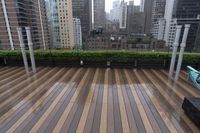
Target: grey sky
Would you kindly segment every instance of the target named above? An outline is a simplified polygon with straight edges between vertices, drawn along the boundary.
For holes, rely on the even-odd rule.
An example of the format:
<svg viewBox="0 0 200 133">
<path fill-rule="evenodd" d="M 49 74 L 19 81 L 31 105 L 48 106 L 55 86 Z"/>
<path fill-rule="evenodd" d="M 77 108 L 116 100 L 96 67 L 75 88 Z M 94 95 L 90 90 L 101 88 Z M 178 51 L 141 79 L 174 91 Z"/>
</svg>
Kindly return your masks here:
<svg viewBox="0 0 200 133">
<path fill-rule="evenodd" d="M 105 4 L 106 10 L 106 12 L 110 12 L 110 9 L 112 9 L 112 5 L 113 1 L 116 1 L 114 0 L 105 0 L 106 6 Z M 135 5 L 139 5 L 140 4 L 140 0 L 134 0 Z M 131 1 L 129 0 L 124 0 L 127 1 Z M 123 0 L 121 0 L 121 1 L 122 1 Z"/>
</svg>

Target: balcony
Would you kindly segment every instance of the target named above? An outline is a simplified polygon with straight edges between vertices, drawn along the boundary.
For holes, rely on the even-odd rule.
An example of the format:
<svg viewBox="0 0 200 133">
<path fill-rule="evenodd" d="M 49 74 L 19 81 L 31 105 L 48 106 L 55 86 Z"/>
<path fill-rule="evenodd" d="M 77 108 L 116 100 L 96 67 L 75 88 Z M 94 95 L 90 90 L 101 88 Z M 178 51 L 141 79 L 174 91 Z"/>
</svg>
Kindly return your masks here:
<svg viewBox="0 0 200 133">
<path fill-rule="evenodd" d="M 112 69 L 108 68 L 97 68 L 53 67 L 38 67 L 36 75 L 31 74 L 28 79 L 25 74 L 24 68 L 18 66 L 12 67 L 1 67 L 0 69 L 0 132 L 67 132 L 106 132 L 110 133 L 115 132 L 141 132 L 139 133 L 148 132 L 185 132 L 187 133 L 192 132 L 196 133 L 200 131 L 184 113 L 181 107 L 184 97 L 200 97 L 200 92 L 196 90 L 190 82 L 186 80 L 186 72 L 182 70 L 180 78 L 177 82 L 168 81 L 168 72 L 163 69 L 128 69 L 116 68 Z"/>
</svg>

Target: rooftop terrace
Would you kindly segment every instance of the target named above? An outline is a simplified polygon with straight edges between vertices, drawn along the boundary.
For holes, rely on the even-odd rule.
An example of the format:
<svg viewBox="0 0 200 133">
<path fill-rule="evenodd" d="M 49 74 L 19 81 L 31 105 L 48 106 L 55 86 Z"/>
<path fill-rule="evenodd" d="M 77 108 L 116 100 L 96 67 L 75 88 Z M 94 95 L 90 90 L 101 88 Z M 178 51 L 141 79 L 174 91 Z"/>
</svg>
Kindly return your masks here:
<svg viewBox="0 0 200 133">
<path fill-rule="evenodd" d="M 60 68 L 56 67 L 52 68 L 48 67 L 39 67 L 37 73 L 28 77 L 27 79 L 23 67 L 0 67 L 0 132 L 42 132 L 84 132 L 104 133 L 125 132 L 123 133 L 134 132 L 154 132 L 158 133 L 163 132 L 184 132 L 188 133 L 192 132 L 196 133 L 200 131 L 184 113 L 181 107 L 184 97 L 189 96 L 200 97 L 200 92 L 196 90 L 190 82 L 186 80 L 186 72 L 182 70 L 180 79 L 176 82 L 168 81 L 167 71 L 160 69 L 161 70 L 149 69 L 120 69 L 98 68 Z"/>
</svg>

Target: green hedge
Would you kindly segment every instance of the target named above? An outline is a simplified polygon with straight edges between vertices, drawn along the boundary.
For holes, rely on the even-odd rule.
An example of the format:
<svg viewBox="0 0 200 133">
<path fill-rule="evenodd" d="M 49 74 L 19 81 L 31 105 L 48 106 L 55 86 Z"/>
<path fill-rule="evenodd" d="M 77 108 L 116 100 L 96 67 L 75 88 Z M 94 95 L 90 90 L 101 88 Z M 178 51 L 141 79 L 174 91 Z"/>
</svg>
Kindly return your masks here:
<svg viewBox="0 0 200 133">
<path fill-rule="evenodd" d="M 131 62 L 136 60 L 141 61 L 162 61 L 166 59 L 170 59 L 171 55 L 171 53 L 163 52 L 146 52 L 126 51 L 77 51 L 57 50 L 50 50 L 52 51 L 46 50 L 47 51 L 41 50 L 38 50 L 34 51 L 36 61 L 37 60 L 52 60 L 74 61 L 78 61 L 82 60 L 84 61 L 99 62 L 103 61 L 120 62 Z M 0 50 L 0 58 L 13 59 L 20 59 L 22 58 L 21 51 L 17 50 L 13 51 L 9 50 Z M 184 56 L 184 60 L 189 63 L 196 63 L 200 62 L 200 53 L 185 53 Z M 27 55 L 29 59 L 29 54 L 27 51 Z"/>
</svg>

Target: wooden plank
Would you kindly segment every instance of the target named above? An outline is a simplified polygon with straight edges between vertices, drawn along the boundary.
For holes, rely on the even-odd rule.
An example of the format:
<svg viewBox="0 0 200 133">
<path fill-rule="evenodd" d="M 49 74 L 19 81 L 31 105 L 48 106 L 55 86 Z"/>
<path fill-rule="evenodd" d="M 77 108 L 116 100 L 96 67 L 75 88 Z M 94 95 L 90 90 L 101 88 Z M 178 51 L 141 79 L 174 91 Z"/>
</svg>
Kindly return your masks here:
<svg viewBox="0 0 200 133">
<path fill-rule="evenodd" d="M 137 107 L 141 116 L 143 122 L 146 130 L 147 131 L 151 133 L 152 133 L 154 132 L 147 116 L 145 112 L 143 106 L 142 108 L 142 104 L 139 98 L 135 89 L 136 86 L 133 84 L 132 83 L 127 71 L 125 71 L 125 76 L 126 74 L 127 80 L 128 82 L 133 95 L 137 105 Z"/>
<path fill-rule="evenodd" d="M 107 116 L 108 110 L 107 112 L 108 108 L 108 87 L 109 85 L 108 80 L 108 76 L 110 69 L 106 69 L 105 77 L 104 82 L 104 88 L 103 99 L 101 115 L 101 116 L 100 131 L 98 132 L 102 133 L 106 133 L 107 131 L 107 120 L 108 114 Z"/>
<path fill-rule="evenodd" d="M 7 68 L 1 71 L 0 72 L 0 77 L 4 77 L 4 75 L 10 72 L 14 71 L 19 67 L 5 67 Z"/>
<path fill-rule="evenodd" d="M 3 91 L 1 94 L 0 92 L 0 97 L 1 97 L 6 94 L 7 94 L 13 90 L 17 89 L 19 86 L 21 88 L 20 84 L 21 85 L 30 83 L 28 82 L 30 81 L 34 81 L 35 78 L 33 77 L 36 77 L 38 75 L 39 76 L 43 76 L 40 74 L 44 74 L 44 72 L 47 72 L 48 68 L 44 69 L 40 72 L 35 75 L 30 77 L 31 78 L 27 78 L 24 80 L 20 80 L 25 78 L 21 77 L 19 77 L 19 78 L 13 81 L 11 81 L 11 82 L 0 87 L 0 91 L 1 90 L 5 88 L 10 87 L 10 89 L 6 89 L 6 91 Z M 13 86 L 9 85 L 16 81 L 17 80 L 22 81 L 17 83 Z"/>
<path fill-rule="evenodd" d="M 182 116 L 185 114 L 181 113 L 182 109 L 181 111 L 181 101 L 177 102 L 176 102 L 178 97 L 175 94 L 174 96 L 174 92 L 170 90 L 171 91 L 167 90 L 166 89 L 170 89 L 171 88 L 166 88 L 165 87 L 165 92 L 164 89 L 163 91 L 164 87 L 162 87 L 160 83 L 156 83 L 156 81 L 160 81 L 158 80 L 160 79 L 156 80 L 156 77 L 152 77 L 153 75 L 152 73 L 147 75 L 147 73 L 150 71 L 146 72 L 148 71 L 142 71 L 144 72 L 147 77 L 148 75 L 149 80 L 152 81 L 152 82 L 160 92 L 167 101 L 174 109 L 177 112 L 181 112 L 178 114 L 177 114 L 179 118 L 177 118 L 177 115 L 175 118 L 176 120 L 172 121 L 174 125 L 179 132 L 185 132 L 182 130 L 190 130 L 187 125 L 184 121 L 180 123 L 177 120 L 182 119 Z M 165 104 L 167 104 L 166 102 Z M 170 107 L 169 105 L 168 107 Z"/>
<path fill-rule="evenodd" d="M 74 102 L 70 102 L 69 104 L 63 113 L 55 127 L 53 131 L 55 133 L 56 131 L 56 133 L 61 131 L 62 128 L 70 112 L 70 111 L 72 108 L 74 104 Z M 88 75 L 89 71 L 88 69 L 87 71 L 83 78 L 79 84 L 77 88 L 77 93 L 79 92 L 80 94 L 80 90 L 84 83 Z M 69 100 L 72 101 L 73 100 L 74 101 L 78 96 L 79 95 L 75 93 L 71 99 Z"/>
<path fill-rule="evenodd" d="M 113 114 L 114 110 L 113 98 L 112 87 L 112 80 L 111 69 L 109 69 L 108 74 L 108 110 L 107 115 L 110 117 L 107 117 L 107 132 L 110 133 L 114 133 L 114 112 Z"/>
<path fill-rule="evenodd" d="M 87 97 L 85 106 L 84 107 L 83 112 L 80 119 L 76 132 L 78 133 L 82 133 L 84 130 L 84 129 L 86 122 L 89 111 L 90 105 L 91 107 L 92 100 L 94 93 L 95 87 L 97 83 L 97 81 L 99 74 L 99 69 L 97 69 L 95 74 L 94 79 L 92 83 L 92 85 L 90 89 L 89 93 Z"/>
<path fill-rule="evenodd" d="M 68 89 L 70 84 L 66 84 L 68 85 L 66 86 L 65 87 L 62 91 L 53 102 L 49 108 L 48 109 L 43 115 L 40 119 L 34 126 L 30 131 L 30 133 L 35 132 L 40 128 L 47 118 L 52 111 L 58 103 L 60 99 L 64 96 L 65 93 Z"/>
<path fill-rule="evenodd" d="M 125 74 L 123 70 L 124 69 L 120 69 L 119 71 L 120 85 L 122 89 L 123 96 L 126 108 L 128 121 L 129 123 L 130 132 L 132 133 L 136 133 L 138 132 L 137 125 L 135 120 L 134 115 L 131 108 L 131 103 L 130 103 L 131 101 L 129 99 L 129 94 L 128 96 L 129 91 L 127 90 L 130 90 Z"/>
<path fill-rule="evenodd" d="M 166 83 L 166 85 L 169 89 L 170 87 L 170 91 L 171 89 L 177 96 L 174 97 L 179 97 L 180 99 L 178 100 L 183 100 L 184 98 L 184 94 L 181 94 L 184 92 L 179 89 L 181 88 L 177 88 L 175 84 L 168 79 L 162 75 L 157 72 L 159 71 L 151 70 L 159 79 L 161 81 L 164 83 Z"/>
<path fill-rule="evenodd" d="M 177 85 L 177 87 L 181 88 L 181 90 L 185 91 L 187 94 L 183 96 L 189 96 L 189 97 L 193 96 L 196 97 L 200 97 L 200 92 L 192 85 L 187 83 L 191 81 L 184 80 L 180 78 L 179 80 L 175 82 Z M 163 70 L 161 71 L 163 75 L 167 76 L 167 75 L 166 71 Z"/>
<path fill-rule="evenodd" d="M 17 85 L 20 85 L 24 83 L 24 84 L 28 84 L 27 85 L 25 88 L 19 89 L 21 90 L 14 94 L 12 92 L 9 92 L 12 90 L 5 91 L 4 93 L 0 94 L 0 97 L 4 96 L 2 95 L 6 95 L 10 93 L 11 93 L 13 94 L 12 97 L 9 98 L 4 101 L 0 104 L 0 108 L 3 108 L 3 106 L 7 106 L 5 105 L 12 101 L 17 99 L 17 97 L 20 97 L 18 96 L 25 94 L 23 93 L 27 92 L 28 89 L 35 85 L 36 87 L 36 85 L 41 83 L 42 81 L 41 82 L 42 77 L 44 79 L 43 77 L 46 77 L 45 81 L 49 76 L 52 76 L 53 72 L 57 69 L 53 69 L 51 70 L 45 74 L 43 75 L 39 78 L 33 82 L 28 82 L 28 79 L 24 81 Z M 12 89 L 16 89 L 18 87 L 16 86 Z"/>
<path fill-rule="evenodd" d="M 141 75 L 136 72 L 136 75 L 138 79 L 139 79 L 142 84 L 141 84 L 144 89 L 148 95 L 154 105 L 162 118 L 170 131 L 171 132 L 177 132 L 176 128 L 174 126 L 171 121 L 167 116 L 165 111 L 163 109 L 158 102 L 158 101 L 152 94 L 149 90 L 147 86 L 148 85 L 144 83 L 146 82 L 139 76 Z M 146 76 L 148 79 L 150 78 Z"/>
<path fill-rule="evenodd" d="M 31 104 L 34 105 L 43 95 L 47 95 L 40 105 L 29 115 L 27 119 L 26 119 L 17 127 L 16 132 L 28 132 L 33 125 L 36 120 L 37 122 L 39 116 L 49 105 L 61 91 L 64 88 L 65 84 L 59 79 L 66 79 L 67 74 L 66 71 L 68 69 L 64 69 L 64 71 L 60 72 L 60 74 L 56 76 L 47 84 L 34 95 L 32 97 L 30 100 L 31 100 Z M 25 103 L 17 109 L 11 117 L 5 122 L 3 123 L 6 124 L 6 127 L 12 125 L 19 119 L 31 108 L 30 103 Z M 48 95 L 47 94 L 50 88 L 54 87 L 50 93 Z M 75 69 L 73 69 L 68 71 L 71 72 L 69 73 L 74 72 Z"/>
<path fill-rule="evenodd" d="M 63 90 L 77 72 L 80 72 L 76 68 L 72 70 L 74 71 L 70 71 L 70 73 L 68 73 L 64 79 L 65 80 L 61 82 L 62 84 L 55 89 L 59 90 L 51 96 L 46 99 L 42 106 L 41 106 L 37 109 L 36 116 L 32 115 L 31 115 L 24 121 L 28 121 L 29 123 L 27 126 L 25 123 L 24 129 L 20 132 L 29 132 L 32 128 L 42 116 L 48 109 L 51 105 L 51 104 L 56 98 Z M 45 121 L 47 121 L 46 122 L 42 124 L 42 125 L 38 130 L 38 132 L 52 132 L 53 129 L 57 123 L 60 118 L 61 115 L 65 108 L 68 104 L 68 103 L 59 101 L 57 105 L 55 106 L 53 110 L 49 115 Z M 80 75 L 82 77 L 84 73 L 82 69 L 78 76 L 76 76 L 75 80 L 72 81 L 74 82 L 71 82 L 67 90 L 62 98 L 67 97 L 65 96 L 69 97 L 69 99 L 71 98 L 70 95 L 72 91 L 71 90 L 77 85 L 74 83 L 79 83 L 80 79 Z M 23 123 L 20 125 L 24 125 Z M 49 98 L 49 103 L 48 101 Z"/>
<path fill-rule="evenodd" d="M 65 122 L 62 128 L 61 132 L 67 131 L 70 132 L 76 132 L 77 127 L 80 120 L 81 115 L 84 108 L 82 107 L 84 107 L 86 103 L 86 99 L 88 95 L 89 91 L 88 87 L 89 89 L 91 86 L 91 85 L 95 71 L 95 70 L 96 69 L 92 68 L 89 74 L 87 75 L 89 75 L 86 80 L 86 81 L 82 87 L 82 88 L 79 94 L 78 93 L 78 97 L 75 102 L 75 103 L 72 108 L 70 112 L 69 116 Z M 94 121 L 93 123 L 95 123 Z"/>
<path fill-rule="evenodd" d="M 15 85 L 18 83 L 20 83 L 15 81 L 19 81 L 17 80 L 22 79 L 24 80 L 26 77 L 27 79 L 27 77 L 24 71 L 22 70 L 17 73 L 13 74 L 12 75 L 8 77 L 3 79 L 3 80 L 0 81 L 0 88 L 2 88 L 2 86 L 9 85 L 9 84 L 13 84 L 15 82 Z M 37 70 L 38 72 L 43 68 L 38 68 Z M 32 74 L 31 72 L 29 77 L 33 76 L 33 72 Z M 13 85 L 11 85 L 13 86 L 15 86 Z"/>
<path fill-rule="evenodd" d="M 101 113 L 103 101 L 104 84 L 105 73 L 105 69 L 100 69 L 100 74 L 101 72 L 100 77 L 100 79 L 98 85 L 99 83 L 99 90 L 97 98 L 96 107 L 95 109 L 93 122 L 91 132 L 99 132 L 100 128 L 100 124 L 101 120 L 100 122 L 101 117 Z"/>
<path fill-rule="evenodd" d="M 146 130 L 143 122 L 138 109 L 134 96 L 133 97 L 132 93 L 129 82 L 128 82 L 126 74 L 125 73 L 126 79 L 126 85 L 127 83 L 126 88 L 127 94 L 129 99 L 132 111 L 132 113 L 134 117 L 137 128 L 137 131 L 140 132 L 146 132 Z M 137 84 L 134 79 L 133 81 L 132 79 L 133 84 Z M 128 75 L 131 76 L 131 79 L 136 78 L 132 76 L 132 75 Z"/>
<path fill-rule="evenodd" d="M 113 99 L 113 103 L 114 107 L 113 105 L 114 109 L 113 111 L 114 117 L 114 131 L 115 133 L 119 133 L 123 132 L 123 129 L 122 124 L 120 111 L 119 100 L 116 81 L 116 76 L 113 69 L 111 71 L 112 79 L 111 77 L 112 81 L 112 87 Z"/>
<path fill-rule="evenodd" d="M 13 77 L 14 76 L 22 74 L 21 73 L 25 74 L 24 70 L 21 66 L 20 68 L 18 68 L 13 71 L 9 71 L 8 73 L 4 74 L 4 76 L 0 77 L 0 83 L 4 81 Z"/>
<path fill-rule="evenodd" d="M 17 105 L 11 107 L 14 109 L 8 109 L 8 112 L 7 110 L 5 114 L 2 114 L 2 111 L 5 110 L 5 108 L 0 109 L 1 111 L 0 111 L 2 115 L 1 115 L 0 119 L 0 123 L 1 125 L 3 121 L 4 121 L 11 115 L 15 112 L 16 112 L 17 109 L 26 103 L 27 103 L 28 99 L 27 101 L 25 101 L 26 99 L 25 97 L 24 101 L 20 101 Z M 39 74 L 39 73 L 38 72 L 38 74 Z M 31 98 L 32 98 L 32 97 L 31 96 Z M 8 105 L 8 104 L 7 103 L 7 105 Z"/>
<path fill-rule="evenodd" d="M 123 98 L 122 89 L 120 85 L 119 75 L 117 70 L 115 68 L 116 83 L 118 93 L 119 101 L 120 111 L 122 124 L 123 130 L 124 133 L 130 133 L 130 130 L 128 121 L 127 114 L 125 106 L 125 103 Z"/>
<path fill-rule="evenodd" d="M 12 125 L 7 132 L 10 133 L 8 132 L 12 132 L 16 130 L 18 126 L 20 126 L 21 123 L 32 113 L 33 113 L 33 109 L 34 111 L 39 105 L 40 107 L 40 104 L 44 101 L 42 100 L 38 100 L 33 106 L 33 108 L 31 108 L 19 119 L 18 120 L 14 125 Z M 43 84 L 39 87 L 36 89 L 40 90 L 41 89 L 57 76 L 63 74 L 63 70 L 65 69 L 61 69 L 56 73 Z M 51 88 L 49 92 L 50 93 L 52 90 L 53 89 L 55 88 L 57 84 Z M 48 96 L 48 93 L 46 93 L 46 95 L 42 95 L 44 96 L 40 99 L 43 99 L 47 94 Z M 32 93 L 31 93 L 32 95 L 34 94 Z M 29 96 L 31 96 L 30 94 Z"/>
</svg>

